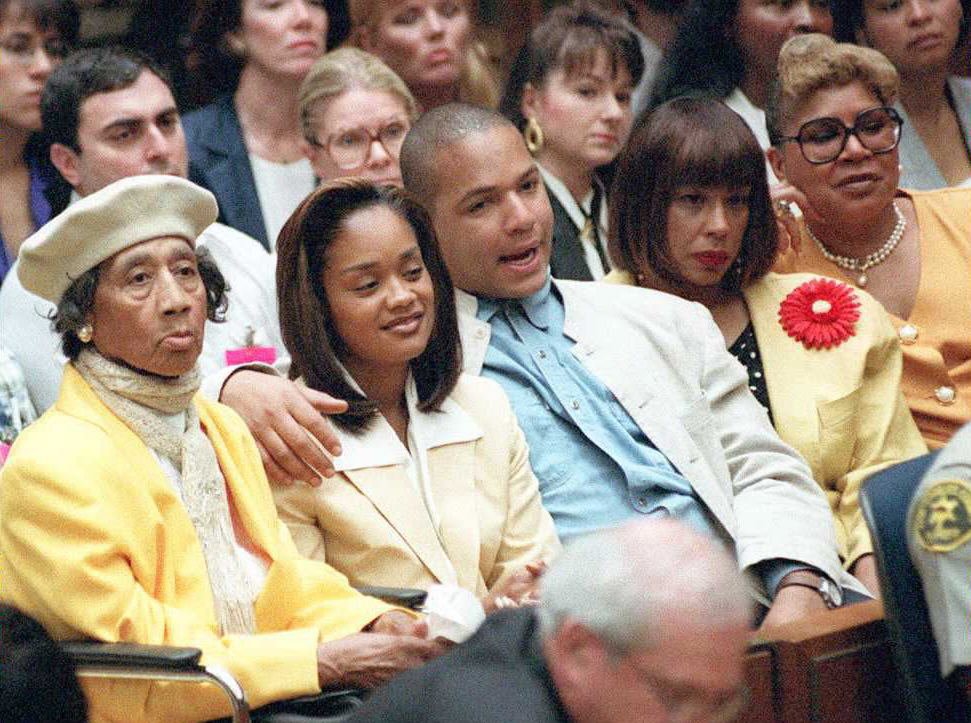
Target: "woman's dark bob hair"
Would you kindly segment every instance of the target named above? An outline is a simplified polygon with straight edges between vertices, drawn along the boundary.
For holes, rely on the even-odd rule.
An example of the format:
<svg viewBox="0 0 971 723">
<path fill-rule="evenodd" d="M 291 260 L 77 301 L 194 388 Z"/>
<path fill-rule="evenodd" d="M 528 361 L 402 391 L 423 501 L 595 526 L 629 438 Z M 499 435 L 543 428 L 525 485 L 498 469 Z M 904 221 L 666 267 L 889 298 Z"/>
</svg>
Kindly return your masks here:
<svg viewBox="0 0 971 723">
<path fill-rule="evenodd" d="M 681 97 L 662 104 L 638 125 L 620 157 L 610 196 L 609 250 L 611 257 L 620 268 L 634 275 L 643 274 L 653 275 L 677 287 L 685 283 L 671 258 L 667 242 L 667 214 L 677 189 L 683 186 L 749 188 L 749 217 L 737 262 L 722 279 L 721 287 L 731 294 L 767 273 L 774 260 L 778 233 L 768 187 L 764 155 L 755 137 L 740 116 L 719 101 L 711 98 Z"/>
<path fill-rule="evenodd" d="M 622 18 L 587 0 L 576 0 L 571 3 L 559 6 L 550 11 L 534 30 L 514 61 L 500 104 L 500 112 L 522 130 L 526 122 L 521 109 L 524 90 L 527 83 L 537 88 L 542 86 L 552 71 L 561 69 L 569 76 L 582 71 L 593 64 L 597 51 L 605 51 L 611 64 L 611 70 L 615 75 L 620 67 L 625 67 L 631 75 L 632 86 L 636 86 L 644 72 L 644 60 L 635 34 Z"/>
<path fill-rule="evenodd" d="M 85 345 L 78 337 L 77 333 L 86 324 L 94 306 L 95 295 L 99 280 L 100 264 L 76 278 L 64 293 L 52 315 L 53 330 L 61 335 L 63 353 L 72 361 L 76 358 Z M 207 249 L 198 246 L 195 250 L 198 270 L 206 291 L 207 309 L 207 318 L 215 323 L 223 322 L 228 304 L 227 292 L 229 287 L 215 261 Z"/>
<path fill-rule="evenodd" d="M 435 296 L 435 321 L 427 347 L 411 364 L 421 411 L 437 409 L 455 386 L 461 371 L 461 353 L 453 288 L 427 212 L 405 191 L 356 178 L 342 178 L 322 185 L 307 197 L 296 209 L 283 228 L 277 242 L 277 287 L 282 337 L 291 356 L 290 379 L 301 377 L 307 386 L 348 402 L 348 411 L 333 418 L 339 426 L 352 433 L 360 433 L 378 413 L 376 403 L 356 391 L 346 379 L 339 362 L 347 353 L 345 342 L 336 331 L 322 281 L 329 248 L 354 213 L 377 207 L 387 207 L 408 223 L 416 236 L 423 261 L 433 285 Z"/>
</svg>

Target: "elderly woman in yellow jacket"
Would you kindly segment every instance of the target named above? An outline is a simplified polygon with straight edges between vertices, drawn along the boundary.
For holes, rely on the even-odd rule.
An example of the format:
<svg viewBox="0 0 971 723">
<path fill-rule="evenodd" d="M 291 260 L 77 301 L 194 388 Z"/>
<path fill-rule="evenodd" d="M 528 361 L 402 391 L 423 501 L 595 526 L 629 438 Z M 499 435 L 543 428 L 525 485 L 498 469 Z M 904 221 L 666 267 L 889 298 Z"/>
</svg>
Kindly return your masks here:
<svg viewBox="0 0 971 723">
<path fill-rule="evenodd" d="M 329 684 L 372 685 L 439 652 L 438 645 L 418 638 L 424 624 L 352 589 L 344 576 L 324 564 L 301 559 L 285 527 L 279 522 L 255 445 L 243 422 L 231 410 L 197 396 L 200 377 L 196 367 L 206 318 L 219 318 L 225 308 L 225 283 L 211 259 L 194 249 L 195 238 L 217 217 L 213 195 L 179 178 L 141 175 L 118 182 L 74 204 L 24 243 L 18 274 L 27 289 L 58 304 L 54 321 L 69 360 L 57 404 L 17 438 L 0 479 L 0 597 L 39 620 L 54 637 L 192 646 L 236 675 L 252 705 L 315 693 Z M 177 684 L 93 683 L 87 688 L 94 720 L 201 720 L 226 715 L 229 710 L 208 691 L 187 691 Z"/>
<path fill-rule="evenodd" d="M 844 565 L 874 592 L 878 591 L 871 543 L 857 503 L 861 481 L 883 467 L 927 451 L 900 392 L 902 360 L 894 329 L 882 307 L 868 295 L 835 280 L 803 274 L 787 275 L 767 273 L 775 255 L 777 235 L 761 148 L 741 117 L 715 99 L 678 98 L 661 105 L 635 132 L 619 164 L 612 201 L 611 250 L 619 269 L 606 280 L 659 289 L 705 304 L 721 330 L 731 353 L 748 369 L 750 390 L 766 409 L 780 437 L 802 453 L 831 503 Z"/>
</svg>

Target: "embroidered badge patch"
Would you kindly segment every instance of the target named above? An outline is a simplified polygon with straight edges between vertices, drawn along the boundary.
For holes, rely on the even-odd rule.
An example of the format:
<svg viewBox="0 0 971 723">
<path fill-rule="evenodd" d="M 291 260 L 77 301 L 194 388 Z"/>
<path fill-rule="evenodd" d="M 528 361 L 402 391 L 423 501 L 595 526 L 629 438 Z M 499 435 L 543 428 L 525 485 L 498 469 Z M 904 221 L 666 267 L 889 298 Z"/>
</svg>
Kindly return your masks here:
<svg viewBox="0 0 971 723">
<path fill-rule="evenodd" d="M 913 512 L 912 527 L 922 547 L 933 552 L 949 552 L 971 541 L 971 484 L 964 480 L 953 479 L 937 482 L 924 492 L 918 500 Z"/>
</svg>

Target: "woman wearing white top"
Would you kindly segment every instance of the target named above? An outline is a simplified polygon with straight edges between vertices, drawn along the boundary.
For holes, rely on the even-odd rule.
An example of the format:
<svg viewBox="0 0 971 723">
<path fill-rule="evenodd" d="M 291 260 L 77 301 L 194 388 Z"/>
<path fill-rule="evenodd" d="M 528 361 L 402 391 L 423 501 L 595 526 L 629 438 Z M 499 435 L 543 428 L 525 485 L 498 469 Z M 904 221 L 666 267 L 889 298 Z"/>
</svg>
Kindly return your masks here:
<svg viewBox="0 0 971 723">
<path fill-rule="evenodd" d="M 521 130 L 539 166 L 554 213 L 553 244 L 551 258 L 552 275 L 558 278 L 585 280 L 598 279 L 611 269 L 606 249 L 607 205 L 600 169 L 614 161 L 628 138 L 633 118 L 630 95 L 643 73 L 644 62 L 634 30 L 621 18 L 582 0 L 552 10 L 533 31 L 515 62 L 500 105 L 501 112 Z"/>
<path fill-rule="evenodd" d="M 672 98 L 683 95 L 711 95 L 723 101 L 744 119 L 764 150 L 770 146 L 763 110 L 775 77 L 778 54 L 784 42 L 796 34 L 816 32 L 830 34 L 834 28 L 828 0 L 795 0 L 784 2 L 767 2 L 763 0 L 691 0 L 674 43 L 662 63 L 649 106 L 650 110 Z M 770 184 L 776 180 L 769 167 Z"/>
<path fill-rule="evenodd" d="M 550 516 L 541 505 L 537 482 L 530 468 L 525 440 L 502 389 L 488 380 L 463 375 L 453 290 L 426 212 L 401 191 L 358 179 L 340 179 L 322 186 L 300 205 L 281 233 L 278 249 L 278 291 L 283 337 L 293 359 L 289 376 L 349 403 L 348 412 L 333 417 L 343 452 L 333 460 L 337 476 L 316 488 L 297 485 L 275 491 L 278 508 L 303 555 L 323 560 L 345 573 L 354 584 L 426 587 L 434 583 L 458 584 L 482 598 L 487 609 L 505 602 L 529 599 L 544 562 L 559 546 Z"/>
<path fill-rule="evenodd" d="M 226 75 L 238 79 L 230 93 L 185 116 L 183 122 L 190 159 L 190 179 L 215 193 L 220 209 L 220 220 L 258 240 L 272 252 L 279 231 L 294 208 L 316 185 L 313 169 L 303 152 L 303 140 L 297 111 L 299 86 L 315 61 L 325 53 L 328 13 L 324 0 L 283 0 L 271 3 L 259 0 L 198 0 L 192 20 L 193 47 L 188 61 L 191 68 L 220 84 Z"/>
</svg>

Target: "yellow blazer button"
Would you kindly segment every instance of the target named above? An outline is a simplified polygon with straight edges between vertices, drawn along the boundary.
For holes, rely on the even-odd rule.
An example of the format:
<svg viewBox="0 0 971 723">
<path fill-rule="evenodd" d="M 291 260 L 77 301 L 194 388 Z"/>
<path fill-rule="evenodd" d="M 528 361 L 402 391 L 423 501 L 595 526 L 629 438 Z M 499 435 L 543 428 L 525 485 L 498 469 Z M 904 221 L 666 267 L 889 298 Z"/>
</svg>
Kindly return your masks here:
<svg viewBox="0 0 971 723">
<path fill-rule="evenodd" d="M 898 335 L 902 344 L 908 345 L 915 344 L 919 336 L 919 332 L 916 326 L 907 323 L 898 330 Z"/>
<path fill-rule="evenodd" d="M 954 403 L 956 399 L 956 390 L 950 386 L 940 386 L 935 391 L 935 396 L 940 404 L 945 405 L 949 405 Z"/>
</svg>

